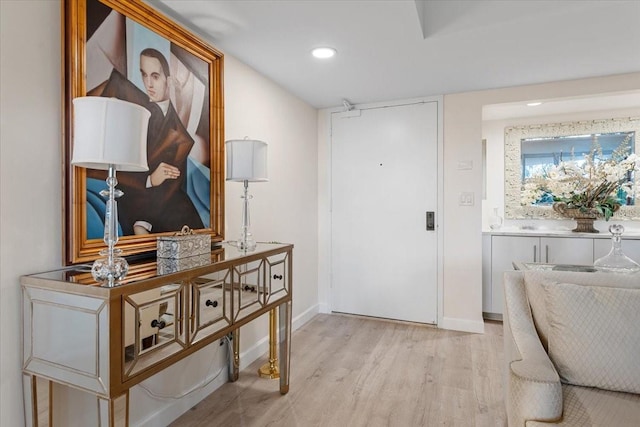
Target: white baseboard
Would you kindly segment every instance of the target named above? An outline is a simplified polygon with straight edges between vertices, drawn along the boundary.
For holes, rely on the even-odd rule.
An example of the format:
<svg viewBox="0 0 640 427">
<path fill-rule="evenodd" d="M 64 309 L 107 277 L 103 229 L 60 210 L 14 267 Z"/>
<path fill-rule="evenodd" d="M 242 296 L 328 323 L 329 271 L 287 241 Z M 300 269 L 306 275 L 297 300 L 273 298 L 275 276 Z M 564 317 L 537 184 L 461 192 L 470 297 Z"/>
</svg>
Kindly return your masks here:
<svg viewBox="0 0 640 427">
<path fill-rule="evenodd" d="M 328 314 L 332 313 L 331 312 L 330 306 L 329 304 L 321 303 L 323 304 L 319 304 L 319 313 Z"/>
<path fill-rule="evenodd" d="M 240 370 L 244 369 L 269 351 L 269 336 L 267 334 L 242 353 L 240 357 Z M 309 308 L 309 309 L 292 319 L 292 332 L 296 330 L 309 321 L 318 313 L 318 305 L 316 305 Z"/>
<path fill-rule="evenodd" d="M 304 312 L 292 319 L 292 330 L 294 331 L 296 330 L 309 321 L 319 313 L 319 304 L 311 307 Z"/>
<path fill-rule="evenodd" d="M 146 419 L 131 425 L 134 427 L 165 427 L 170 423 L 177 419 L 191 408 L 196 405 L 224 384 L 228 382 L 228 372 L 226 362 L 222 368 L 224 371 L 208 385 L 200 390 L 194 392 L 180 399 L 167 401 L 161 409 L 151 414 Z M 131 392 L 135 391 L 132 388 Z"/>
<path fill-rule="evenodd" d="M 466 332 L 477 333 L 484 333 L 484 323 L 482 320 L 478 321 L 466 319 L 443 317 L 442 322 L 439 327 L 443 329 L 453 330 Z"/>
<path fill-rule="evenodd" d="M 133 427 L 163 427 L 172 422 L 201 401 L 228 381 L 228 374 L 226 362 L 219 368 L 225 370 L 207 386 L 180 399 L 167 401 L 161 410 L 155 412 L 143 420 L 132 424 Z M 269 351 L 269 336 L 267 334 L 248 349 L 240 354 L 240 370 L 244 369 L 260 357 Z M 318 313 L 319 306 L 315 305 L 299 315 L 292 319 L 292 331 L 296 330 L 309 321 Z M 139 392 L 144 394 L 144 390 L 136 390 L 133 388 L 132 393 Z"/>
</svg>

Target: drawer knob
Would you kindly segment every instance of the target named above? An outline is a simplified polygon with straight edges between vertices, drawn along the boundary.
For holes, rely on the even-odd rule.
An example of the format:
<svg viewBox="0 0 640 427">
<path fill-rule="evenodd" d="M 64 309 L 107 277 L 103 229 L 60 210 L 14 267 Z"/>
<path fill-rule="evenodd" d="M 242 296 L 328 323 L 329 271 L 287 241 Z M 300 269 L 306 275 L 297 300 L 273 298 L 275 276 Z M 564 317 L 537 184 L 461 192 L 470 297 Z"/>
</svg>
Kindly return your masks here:
<svg viewBox="0 0 640 427">
<path fill-rule="evenodd" d="M 218 306 L 218 301 L 215 301 L 207 300 L 205 304 L 206 306 L 210 306 L 214 307 L 214 308 Z"/>
<path fill-rule="evenodd" d="M 154 319 L 151 323 L 151 327 L 162 329 L 166 327 L 166 323 L 164 320 L 160 319 L 161 320 Z"/>
<path fill-rule="evenodd" d="M 279 280 L 283 279 L 283 275 L 279 275 L 275 274 L 273 275 L 273 279 L 281 279 Z"/>
</svg>

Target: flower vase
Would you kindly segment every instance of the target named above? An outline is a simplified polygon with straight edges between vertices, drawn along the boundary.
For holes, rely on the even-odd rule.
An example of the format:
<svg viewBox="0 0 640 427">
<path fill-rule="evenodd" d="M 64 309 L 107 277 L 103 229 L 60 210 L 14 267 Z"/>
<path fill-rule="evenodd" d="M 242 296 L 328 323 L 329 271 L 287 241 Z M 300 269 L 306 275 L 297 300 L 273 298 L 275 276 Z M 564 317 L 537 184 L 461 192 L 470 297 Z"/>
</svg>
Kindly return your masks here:
<svg viewBox="0 0 640 427">
<path fill-rule="evenodd" d="M 592 208 L 569 208 L 566 203 L 561 202 L 553 203 L 553 209 L 562 216 L 576 220 L 577 224 L 576 228 L 573 229 L 572 232 L 595 233 L 599 233 L 599 230 L 594 228 L 594 222 L 600 215 L 596 209 Z"/>
</svg>

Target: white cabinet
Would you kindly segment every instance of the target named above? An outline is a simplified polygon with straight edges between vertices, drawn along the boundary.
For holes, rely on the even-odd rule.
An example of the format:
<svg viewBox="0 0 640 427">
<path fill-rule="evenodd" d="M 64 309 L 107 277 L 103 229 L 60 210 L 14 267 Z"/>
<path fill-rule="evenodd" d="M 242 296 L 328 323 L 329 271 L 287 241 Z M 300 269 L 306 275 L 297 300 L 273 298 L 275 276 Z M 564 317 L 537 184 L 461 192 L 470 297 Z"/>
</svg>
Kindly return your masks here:
<svg viewBox="0 0 640 427">
<path fill-rule="evenodd" d="M 487 311 L 489 313 L 501 314 L 503 305 L 503 275 L 505 271 L 513 270 L 513 261 L 528 262 L 535 262 L 539 259 L 540 237 L 502 236 L 492 236 L 491 243 L 491 304 Z"/>
<path fill-rule="evenodd" d="M 491 242 L 492 236 L 489 234 L 483 234 L 482 239 L 482 275 L 483 307 L 482 309 L 483 313 L 488 313 L 492 312 L 492 304 L 491 285 L 492 281 L 491 274 Z"/>
<path fill-rule="evenodd" d="M 485 235 L 483 243 L 483 311 L 488 318 L 501 318 L 503 303 L 503 275 L 505 271 L 513 270 L 513 262 L 535 262 L 559 264 L 592 265 L 594 258 L 594 240 L 603 240 L 607 242 L 608 248 L 604 254 L 608 253 L 610 246 L 610 239 L 594 239 L 590 237 L 558 237 L 523 235 Z M 638 241 L 638 254 L 640 254 L 640 241 Z M 490 315 L 495 314 L 499 316 Z"/>
<path fill-rule="evenodd" d="M 534 262 L 554 264 L 593 265 L 594 260 L 608 254 L 611 249 L 611 239 L 608 234 L 593 235 L 583 234 L 571 234 L 554 236 L 529 234 L 504 234 L 484 233 L 483 238 L 483 310 L 485 318 L 494 318 L 501 319 L 503 304 L 503 275 L 505 271 L 513 270 L 513 262 L 522 262 L 527 263 Z M 636 234 L 631 237 L 623 237 L 622 246 L 623 253 L 640 264 L 640 237 Z"/>
<path fill-rule="evenodd" d="M 540 255 L 537 262 L 557 264 L 592 265 L 594 257 L 593 244 L 594 239 L 590 238 L 554 237 L 540 237 Z"/>
</svg>

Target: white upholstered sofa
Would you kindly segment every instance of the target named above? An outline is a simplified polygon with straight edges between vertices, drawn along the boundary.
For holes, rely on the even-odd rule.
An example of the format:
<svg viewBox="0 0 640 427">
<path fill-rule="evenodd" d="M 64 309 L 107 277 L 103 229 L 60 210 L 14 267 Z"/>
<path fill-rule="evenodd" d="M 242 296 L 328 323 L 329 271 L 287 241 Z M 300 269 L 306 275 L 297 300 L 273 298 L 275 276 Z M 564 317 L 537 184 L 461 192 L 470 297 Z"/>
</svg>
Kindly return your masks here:
<svg viewBox="0 0 640 427">
<path fill-rule="evenodd" d="M 559 425 L 564 426 L 640 427 L 640 274 L 617 274 L 598 272 L 579 272 L 529 270 L 505 272 L 504 279 L 505 310 L 503 315 L 506 371 L 506 407 L 510 427 Z"/>
</svg>

